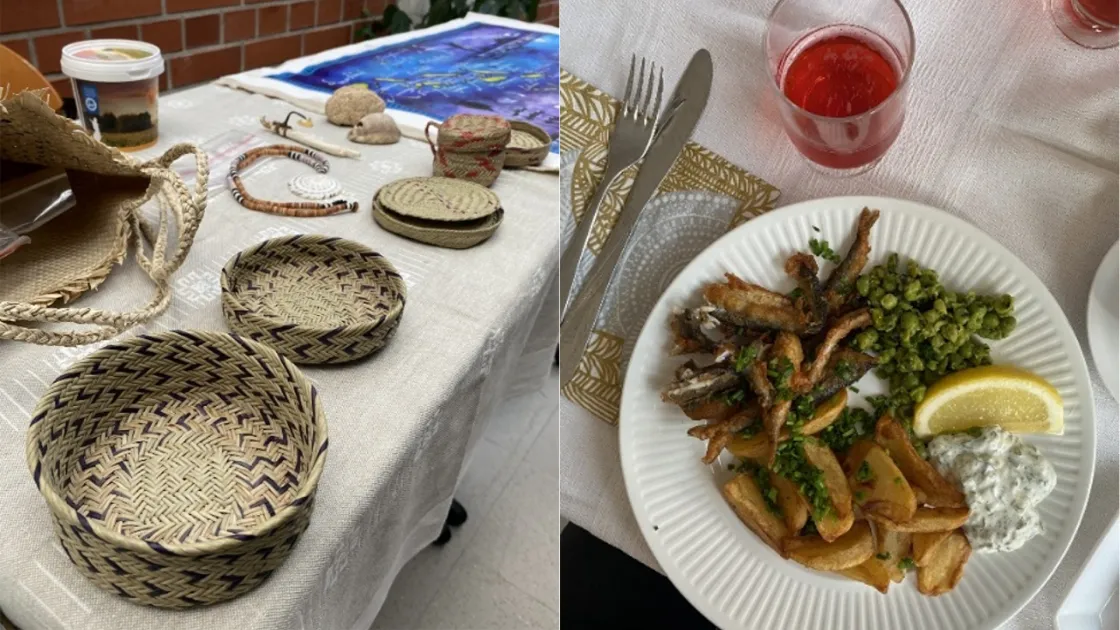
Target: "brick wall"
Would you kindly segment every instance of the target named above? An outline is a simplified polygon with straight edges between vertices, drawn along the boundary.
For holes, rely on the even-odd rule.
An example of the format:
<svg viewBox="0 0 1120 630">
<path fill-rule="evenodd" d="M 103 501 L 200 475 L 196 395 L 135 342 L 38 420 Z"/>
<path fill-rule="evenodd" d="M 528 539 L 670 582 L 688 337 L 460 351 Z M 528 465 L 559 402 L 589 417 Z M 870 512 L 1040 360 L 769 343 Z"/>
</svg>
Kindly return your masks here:
<svg viewBox="0 0 1120 630">
<path fill-rule="evenodd" d="M 166 60 L 161 90 L 176 89 L 257 67 L 277 65 L 287 60 L 351 43 L 362 23 L 362 10 L 379 17 L 388 0 L 0 0 L 0 41 L 36 65 L 63 97 L 73 96 L 69 80 L 60 71 L 61 48 L 70 43 L 93 38 L 139 39 L 159 46 Z M 543 0 L 538 13 L 538 21 L 559 25 L 559 0 Z"/>
</svg>

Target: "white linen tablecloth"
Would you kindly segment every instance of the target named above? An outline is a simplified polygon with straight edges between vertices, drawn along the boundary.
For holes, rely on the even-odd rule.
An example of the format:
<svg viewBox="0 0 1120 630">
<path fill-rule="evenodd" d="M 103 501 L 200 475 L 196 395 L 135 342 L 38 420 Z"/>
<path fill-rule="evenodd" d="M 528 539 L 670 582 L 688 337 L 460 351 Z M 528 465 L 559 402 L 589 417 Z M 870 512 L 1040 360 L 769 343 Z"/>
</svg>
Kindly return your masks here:
<svg viewBox="0 0 1120 630">
<path fill-rule="evenodd" d="M 72 567 L 55 540 L 47 507 L 31 480 L 24 453 L 25 429 L 38 397 L 65 367 L 95 347 L 59 348 L 0 342 L 0 609 L 24 630 L 367 630 L 402 565 L 438 536 L 460 475 L 496 401 L 508 387 L 527 387 L 526 380 L 547 378 L 557 338 L 557 213 L 556 176 L 505 170 L 493 187 L 506 211 L 503 225 L 488 242 L 466 251 L 442 249 L 409 241 L 380 229 L 369 214 L 374 190 L 398 178 L 431 175 L 431 152 L 424 143 L 407 139 L 390 147 L 347 144 L 344 130 L 313 114 L 315 134 L 362 151 L 361 159 L 329 157 L 333 175 L 361 205 L 358 213 L 311 219 L 291 219 L 251 211 L 235 203 L 223 184 L 213 193 L 190 256 L 172 279 L 174 296 L 169 310 L 149 324 L 124 334 L 182 327 L 226 331 L 220 304 L 219 271 L 237 251 L 267 238 L 296 233 L 320 233 L 354 239 L 384 254 L 400 271 L 408 284 L 408 300 L 397 334 L 381 352 L 365 360 L 340 366 L 302 368 L 320 390 L 331 442 L 311 522 L 287 561 L 260 588 L 227 603 L 185 611 L 170 611 L 138 606 L 96 588 Z M 156 156 L 178 141 L 201 143 L 228 131 L 260 134 L 266 143 L 291 143 L 261 130 L 257 117 L 283 118 L 290 104 L 213 85 L 165 95 L 160 102 L 160 143 L 141 157 Z M 75 303 L 102 308 L 142 305 L 152 293 L 151 283 L 133 262 L 116 270 L 98 290 Z M 269 159 L 245 176 L 246 188 L 260 199 L 290 199 L 285 182 L 312 169 L 292 160 Z M 210 177 L 223 183 L 227 174 L 217 166 Z"/>
<path fill-rule="evenodd" d="M 713 91 L 693 139 L 780 188 L 779 206 L 813 198 L 854 194 L 883 195 L 914 200 L 947 210 L 975 224 L 1009 248 L 1037 274 L 1058 300 L 1089 357 L 1085 328 L 1085 309 L 1093 273 L 1118 235 L 1118 63 L 1117 50 L 1091 51 L 1070 43 L 1053 26 L 1042 1 L 977 3 L 960 0 L 906 3 L 917 37 L 905 125 L 896 143 L 877 167 L 863 176 L 839 179 L 823 176 L 810 169 L 784 135 L 770 94 L 762 39 L 772 0 L 697 0 L 687 3 L 640 0 L 564 0 L 561 67 L 615 96 L 621 96 L 632 52 L 665 65 L 665 77 L 673 83 L 698 47 L 711 50 L 714 66 Z M 650 566 L 657 566 L 634 521 L 621 476 L 617 431 L 566 399 L 561 399 L 561 514 Z M 1111 399 L 1090 359 L 1097 423 L 1096 471 L 1090 499 L 1078 534 L 1065 559 L 1040 593 L 1005 628 L 1017 630 L 1048 628 L 1074 576 L 1117 511 L 1118 441 L 1117 403 Z"/>
</svg>

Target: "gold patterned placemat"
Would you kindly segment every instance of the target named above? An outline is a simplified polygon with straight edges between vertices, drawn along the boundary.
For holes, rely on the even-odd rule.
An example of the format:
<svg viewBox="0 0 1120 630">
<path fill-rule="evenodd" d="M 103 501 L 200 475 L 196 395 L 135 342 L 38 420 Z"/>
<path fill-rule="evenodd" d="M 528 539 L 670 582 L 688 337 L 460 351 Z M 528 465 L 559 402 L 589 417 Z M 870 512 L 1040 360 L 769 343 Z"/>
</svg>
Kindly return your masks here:
<svg viewBox="0 0 1120 630">
<path fill-rule="evenodd" d="M 659 255 L 684 257 L 682 264 L 698 253 L 694 242 L 673 252 L 671 218 L 690 231 L 693 242 L 697 231 L 711 235 L 711 239 L 774 207 L 780 192 L 775 187 L 694 142 L 688 142 L 642 214 L 646 233 L 659 240 Z M 570 186 L 563 204 L 572 217 L 563 217 L 570 225 L 580 219 L 602 176 L 608 151 L 607 145 L 619 101 L 561 68 L 561 152 L 568 162 L 561 170 L 561 184 Z M 652 303 L 647 304 L 654 296 L 620 298 L 612 297 L 619 287 L 608 287 L 608 298 L 574 378 L 561 389 L 566 397 L 607 423 L 617 424 L 624 369 L 637 334 Z M 638 166 L 629 168 L 608 188 L 598 220 L 592 229 L 589 250 L 579 267 L 584 272 L 590 259 L 601 251 L 633 183 Z M 706 212 L 695 207 L 712 208 L 707 217 L 683 217 L 687 213 Z M 645 215 L 657 214 L 663 225 L 654 228 Z M 636 256 L 624 254 L 619 266 L 642 267 L 628 262 Z M 666 283 L 673 278 L 639 278 L 643 282 Z M 620 277 L 634 275 L 622 268 L 612 283 Z M 698 197 L 672 194 L 698 192 Z M 624 323 L 637 317 L 643 321 Z M 644 226 L 637 225 L 635 237 Z"/>
</svg>

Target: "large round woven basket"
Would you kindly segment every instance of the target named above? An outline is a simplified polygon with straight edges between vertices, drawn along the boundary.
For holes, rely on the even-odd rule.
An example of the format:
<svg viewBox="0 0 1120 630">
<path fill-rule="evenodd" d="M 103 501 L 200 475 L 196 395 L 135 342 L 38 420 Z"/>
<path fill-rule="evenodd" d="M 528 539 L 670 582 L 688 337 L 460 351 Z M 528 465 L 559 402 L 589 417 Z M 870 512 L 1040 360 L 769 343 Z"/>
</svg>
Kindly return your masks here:
<svg viewBox="0 0 1120 630">
<path fill-rule="evenodd" d="M 387 259 L 361 244 L 336 237 L 317 235 L 296 235 L 268 240 L 237 254 L 226 264 L 221 276 L 222 302 L 225 319 L 232 330 L 266 344 L 296 363 L 314 364 L 347 362 L 366 356 L 382 348 L 396 330 L 405 305 L 406 287 L 400 275 Z"/>
<path fill-rule="evenodd" d="M 523 121 L 510 121 L 511 131 L 511 137 L 507 149 L 507 155 L 504 166 L 508 168 L 517 168 L 540 165 L 549 154 L 552 140 L 548 133 L 539 127 Z"/>
<path fill-rule="evenodd" d="M 167 331 L 110 344 L 83 358 L 55 380 L 36 408 L 27 435 L 27 458 L 34 480 L 49 506 L 63 550 L 80 572 L 100 587 L 138 603 L 179 609 L 229 600 L 261 584 L 286 558 L 308 523 L 327 448 L 327 423 L 315 389 L 293 364 L 265 346 L 244 338 L 216 332 Z"/>
</svg>

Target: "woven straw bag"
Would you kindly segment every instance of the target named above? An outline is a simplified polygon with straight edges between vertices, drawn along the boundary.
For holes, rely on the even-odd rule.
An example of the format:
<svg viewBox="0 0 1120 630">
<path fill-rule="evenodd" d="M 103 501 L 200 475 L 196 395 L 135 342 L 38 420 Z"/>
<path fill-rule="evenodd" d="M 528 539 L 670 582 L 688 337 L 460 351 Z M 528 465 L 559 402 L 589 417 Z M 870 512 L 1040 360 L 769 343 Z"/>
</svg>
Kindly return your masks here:
<svg viewBox="0 0 1120 630">
<path fill-rule="evenodd" d="M 0 102 L 0 158 L 7 161 L 66 169 L 78 205 L 31 234 L 32 242 L 0 262 L 0 338 L 49 345 L 74 346 L 108 339 L 163 312 L 171 301 L 169 279 L 187 256 L 205 209 L 208 172 L 207 155 L 191 144 L 175 145 L 157 159 L 141 162 L 93 139 L 78 124 L 55 114 L 37 93 L 23 92 Z M 155 294 L 147 304 L 127 313 L 84 308 L 50 307 L 56 303 L 65 303 L 98 286 L 127 254 L 130 242 L 134 243 L 137 262 L 155 284 Z M 170 166 L 172 162 L 191 153 L 197 162 L 197 179 L 193 194 Z M 151 231 L 142 221 L 141 206 L 154 198 L 159 204 L 158 227 Z M 92 329 L 44 330 L 35 325 L 48 322 L 99 327 Z M 151 244 L 151 252 L 145 252 L 143 240 Z"/>
<path fill-rule="evenodd" d="M 511 138 L 511 128 L 509 123 L 501 117 L 469 114 L 457 114 L 447 118 L 441 125 L 430 121 L 425 127 L 425 135 L 433 154 L 433 174 L 440 177 L 462 179 L 489 187 L 499 175 L 507 159 L 506 148 Z M 430 132 L 433 126 L 437 127 L 437 141 L 433 143 Z"/>
<path fill-rule="evenodd" d="M 78 361 L 55 380 L 35 410 L 27 433 L 26 454 L 33 479 L 48 504 L 62 548 L 78 570 L 100 588 L 138 603 L 160 607 L 183 608 L 229 600 L 259 585 L 284 561 L 309 522 L 316 487 L 324 465 L 328 443 L 326 421 L 317 392 L 298 368 L 269 348 L 248 339 L 215 332 L 167 331 L 110 344 Z"/>
<path fill-rule="evenodd" d="M 317 235 L 296 235 L 268 240 L 239 253 L 228 261 L 221 274 L 223 313 L 231 330 L 268 345 L 295 363 L 308 364 L 341 363 L 359 359 L 381 349 L 391 338 L 401 320 L 406 298 L 406 284 L 389 260 L 361 244 L 336 237 Z"/>
</svg>

